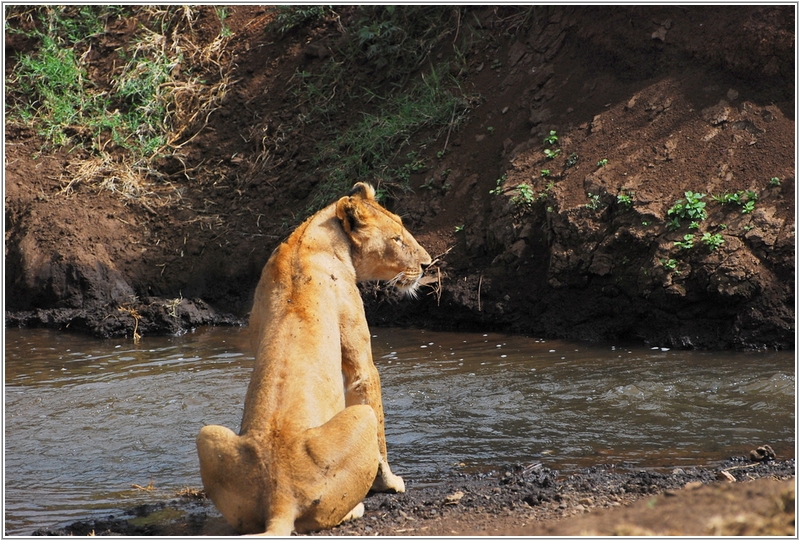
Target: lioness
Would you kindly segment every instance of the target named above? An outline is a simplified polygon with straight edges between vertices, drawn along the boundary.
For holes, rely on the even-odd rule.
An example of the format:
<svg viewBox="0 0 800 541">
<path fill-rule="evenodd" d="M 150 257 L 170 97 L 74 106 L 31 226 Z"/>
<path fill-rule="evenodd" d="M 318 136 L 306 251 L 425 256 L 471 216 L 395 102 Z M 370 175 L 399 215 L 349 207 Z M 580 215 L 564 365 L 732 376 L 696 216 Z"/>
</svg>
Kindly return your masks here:
<svg viewBox="0 0 800 541">
<path fill-rule="evenodd" d="M 400 218 L 378 205 L 371 186 L 358 182 L 349 194 L 310 217 L 269 257 L 256 290 L 250 325 L 256 362 L 246 396 L 240 435 L 222 426 L 203 426 L 196 440 L 204 489 L 228 522 L 239 532 L 281 535 L 330 528 L 347 519 L 361 517 L 364 512 L 363 499 L 369 491 L 404 492 L 404 480 L 391 472 L 387 459 L 379 375 L 373 363 L 369 332 L 357 281 L 388 280 L 401 290 L 413 295 L 430 256 L 403 226 Z"/>
</svg>

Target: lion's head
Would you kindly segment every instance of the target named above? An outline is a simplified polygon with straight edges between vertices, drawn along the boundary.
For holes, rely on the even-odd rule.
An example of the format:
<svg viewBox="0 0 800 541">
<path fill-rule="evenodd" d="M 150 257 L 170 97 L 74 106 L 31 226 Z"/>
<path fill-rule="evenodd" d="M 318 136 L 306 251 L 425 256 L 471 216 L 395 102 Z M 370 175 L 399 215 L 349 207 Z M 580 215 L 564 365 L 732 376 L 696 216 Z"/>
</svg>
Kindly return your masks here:
<svg viewBox="0 0 800 541">
<path fill-rule="evenodd" d="M 358 281 L 379 280 L 387 281 L 406 294 L 415 296 L 424 268 L 432 262 L 429 255 L 405 228 L 400 217 L 386 210 L 376 201 L 374 188 L 364 183 L 357 183 L 348 195 L 340 199 L 336 204 L 336 214 L 353 245 L 353 261 Z"/>
</svg>

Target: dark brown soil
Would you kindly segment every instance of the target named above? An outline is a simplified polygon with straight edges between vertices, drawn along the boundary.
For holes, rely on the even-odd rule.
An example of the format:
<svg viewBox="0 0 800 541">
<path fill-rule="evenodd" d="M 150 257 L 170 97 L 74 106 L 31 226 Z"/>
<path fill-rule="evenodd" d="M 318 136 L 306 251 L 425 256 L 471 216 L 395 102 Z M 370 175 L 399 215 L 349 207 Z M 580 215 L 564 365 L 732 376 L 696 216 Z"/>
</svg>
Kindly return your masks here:
<svg viewBox="0 0 800 541">
<path fill-rule="evenodd" d="M 536 463 L 482 474 L 455 474 L 452 480 L 436 486 L 407 486 L 407 492 L 399 495 L 373 494 L 365 499 L 366 516 L 314 535 L 353 536 L 430 536 L 503 535 L 522 536 L 587 535 L 794 535 L 795 460 L 751 464 L 743 459 L 723 463 L 717 468 L 679 468 L 660 470 L 633 470 L 606 465 L 566 474 Z M 137 535 L 226 536 L 234 533 L 208 500 L 201 497 L 184 497 L 128 510 L 122 514 L 104 519 L 77 522 L 60 529 L 39 529 L 33 535 Z M 717 480 L 724 469 L 735 482 Z"/>
<path fill-rule="evenodd" d="M 434 270 L 437 282 L 421 302 L 394 303 L 382 294 L 366 296 L 371 323 L 458 329 L 500 329 L 551 337 L 648 341 L 670 347 L 727 348 L 792 348 L 794 339 L 795 167 L 794 11 L 791 6 L 566 6 L 545 8 L 473 7 L 450 30 L 454 36 L 472 36 L 458 80 L 464 94 L 477 97 L 469 119 L 456 131 L 418 148 L 426 167 L 411 175 L 411 190 L 388 202 L 440 263 Z M 232 6 L 227 22 L 234 34 L 223 55 L 236 66 L 228 92 L 206 127 L 184 145 L 178 157 L 161 160 L 146 197 L 126 198 L 79 183 L 69 194 L 60 193 L 87 156 L 78 151 L 40 151 L 43 141 L 29 130 L 11 124 L 6 131 L 6 325 L 40 325 L 110 335 L 169 333 L 197 325 L 245 323 L 258 273 L 276 244 L 301 220 L 318 181 L 312 160 L 317 140 L 330 136 L 315 125 L 297 121 L 305 106 L 292 95 L 290 81 L 298 70 L 318 70 L 343 34 L 335 19 L 280 37 L 266 30 L 273 13 L 266 6 Z M 681 251 L 673 244 L 689 232 L 686 221 L 678 232 L 667 229 L 667 211 L 687 190 L 706 193 L 708 216 L 695 233 L 695 248 Z M 131 26 L 118 21 L 93 50 L 91 73 L 103 73 L 113 52 Z M 710 200 L 712 195 L 751 190 L 759 197 L 752 213 Z M 212 7 L 201 8 L 193 26 L 197 40 L 214 39 L 220 28 Z M 551 161 L 544 156 L 543 138 L 552 129 L 558 132 L 560 154 Z M 6 34 L 7 59 L 33 44 Z M 345 127 L 365 105 L 361 102 L 347 104 L 338 121 Z M 715 252 L 699 241 L 704 233 L 721 235 L 725 243 Z M 520 183 L 528 184 L 536 201 L 518 205 Z M 354 77 L 381 77 L 368 66 L 352 66 Z M 455 57 L 451 46 L 432 52 L 439 62 Z M 489 195 L 504 175 L 503 194 Z M 620 194 L 631 196 L 631 207 L 617 202 Z M 210 82 L 220 75 L 207 67 Z M 340 9 L 344 21 L 353 10 Z"/>
</svg>

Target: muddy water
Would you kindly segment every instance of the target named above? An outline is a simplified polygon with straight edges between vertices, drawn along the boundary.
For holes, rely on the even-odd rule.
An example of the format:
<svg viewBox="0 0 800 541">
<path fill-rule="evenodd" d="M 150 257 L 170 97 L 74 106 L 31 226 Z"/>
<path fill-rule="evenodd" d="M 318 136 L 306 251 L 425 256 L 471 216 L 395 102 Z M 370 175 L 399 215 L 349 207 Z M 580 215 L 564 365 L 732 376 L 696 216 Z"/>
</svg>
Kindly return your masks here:
<svg viewBox="0 0 800 541">
<path fill-rule="evenodd" d="M 600 463 L 631 467 L 706 465 L 769 442 L 781 458 L 794 455 L 795 366 L 793 353 L 707 353 L 556 341 L 492 334 L 457 334 L 376 328 L 373 339 L 374 356 L 382 377 L 390 462 L 410 487 L 439 481 L 458 469 L 482 470 L 516 462 L 541 461 L 561 471 Z M 5 338 L 5 534 L 26 534 L 40 527 L 52 527 L 94 516 L 105 516 L 137 504 L 172 498 L 179 488 L 201 486 L 193 440 L 203 423 L 223 424 L 238 431 L 243 399 L 253 362 L 248 347 L 246 329 L 205 329 L 179 337 L 146 338 L 138 346 L 126 341 L 99 341 L 52 331 L 8 329 Z"/>
</svg>

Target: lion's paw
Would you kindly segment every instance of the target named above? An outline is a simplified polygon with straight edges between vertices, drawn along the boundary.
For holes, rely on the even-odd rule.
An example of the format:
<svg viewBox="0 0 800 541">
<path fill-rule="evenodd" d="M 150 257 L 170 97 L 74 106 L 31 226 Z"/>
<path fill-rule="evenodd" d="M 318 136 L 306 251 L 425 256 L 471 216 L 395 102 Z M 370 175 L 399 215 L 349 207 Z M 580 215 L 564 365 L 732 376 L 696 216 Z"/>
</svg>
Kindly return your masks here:
<svg viewBox="0 0 800 541">
<path fill-rule="evenodd" d="M 402 477 L 395 475 L 390 472 L 388 473 L 381 471 L 373 483 L 371 490 L 377 492 L 390 492 L 401 493 L 405 492 L 405 485 Z"/>
</svg>

